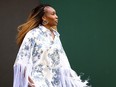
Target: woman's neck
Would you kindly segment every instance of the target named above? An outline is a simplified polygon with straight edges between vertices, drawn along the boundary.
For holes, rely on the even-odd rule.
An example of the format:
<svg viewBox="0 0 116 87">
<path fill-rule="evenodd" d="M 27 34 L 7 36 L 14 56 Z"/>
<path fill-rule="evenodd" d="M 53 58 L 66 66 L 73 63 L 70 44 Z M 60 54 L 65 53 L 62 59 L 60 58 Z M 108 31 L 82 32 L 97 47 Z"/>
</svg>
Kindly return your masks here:
<svg viewBox="0 0 116 87">
<path fill-rule="evenodd" d="M 54 41 L 55 36 L 53 32 L 53 27 L 48 26 L 46 25 L 42 25 L 51 31 L 51 34 Z"/>
<path fill-rule="evenodd" d="M 42 25 L 45 27 L 50 30 L 51 30 L 52 27 L 47 25 Z"/>
</svg>

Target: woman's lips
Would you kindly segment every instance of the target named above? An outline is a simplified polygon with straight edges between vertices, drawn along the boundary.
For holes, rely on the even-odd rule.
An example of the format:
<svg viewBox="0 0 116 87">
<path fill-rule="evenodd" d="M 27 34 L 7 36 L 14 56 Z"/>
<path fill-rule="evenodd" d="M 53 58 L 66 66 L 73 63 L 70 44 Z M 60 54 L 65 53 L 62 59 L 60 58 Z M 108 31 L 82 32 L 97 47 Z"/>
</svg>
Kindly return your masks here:
<svg viewBox="0 0 116 87">
<path fill-rule="evenodd" d="M 54 21 L 57 23 L 58 23 L 58 20 Z"/>
</svg>

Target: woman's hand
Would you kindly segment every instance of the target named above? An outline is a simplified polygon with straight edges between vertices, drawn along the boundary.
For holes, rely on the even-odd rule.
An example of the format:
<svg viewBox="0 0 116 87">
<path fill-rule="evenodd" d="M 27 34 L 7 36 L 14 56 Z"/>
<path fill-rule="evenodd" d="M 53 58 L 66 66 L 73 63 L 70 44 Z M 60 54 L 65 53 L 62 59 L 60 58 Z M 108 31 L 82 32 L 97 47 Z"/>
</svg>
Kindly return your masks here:
<svg viewBox="0 0 116 87">
<path fill-rule="evenodd" d="M 33 80 L 29 77 L 28 78 L 28 87 L 35 87 Z"/>
</svg>

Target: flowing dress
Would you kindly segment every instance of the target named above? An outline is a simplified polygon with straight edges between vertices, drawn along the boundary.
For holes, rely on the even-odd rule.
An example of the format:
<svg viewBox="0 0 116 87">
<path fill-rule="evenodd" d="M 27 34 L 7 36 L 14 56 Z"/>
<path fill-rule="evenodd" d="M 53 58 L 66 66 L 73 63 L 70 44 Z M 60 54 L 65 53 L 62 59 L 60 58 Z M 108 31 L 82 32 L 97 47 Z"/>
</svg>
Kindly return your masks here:
<svg viewBox="0 0 116 87">
<path fill-rule="evenodd" d="M 85 81 L 84 82 L 79 78 L 81 77 L 77 75 L 76 72 L 71 69 L 67 56 L 64 50 L 60 40 L 60 35 L 57 31 L 53 29 L 53 32 L 55 36 L 53 40 L 52 36 L 51 31 L 43 26 L 41 25 L 39 25 L 39 26 L 31 30 L 26 34 L 20 47 L 14 64 L 14 76 L 13 87 L 28 87 L 29 84 L 33 86 L 31 87 L 90 87 L 86 85 L 89 82 Z M 33 83 L 29 81 L 29 77 L 33 82 Z"/>
</svg>

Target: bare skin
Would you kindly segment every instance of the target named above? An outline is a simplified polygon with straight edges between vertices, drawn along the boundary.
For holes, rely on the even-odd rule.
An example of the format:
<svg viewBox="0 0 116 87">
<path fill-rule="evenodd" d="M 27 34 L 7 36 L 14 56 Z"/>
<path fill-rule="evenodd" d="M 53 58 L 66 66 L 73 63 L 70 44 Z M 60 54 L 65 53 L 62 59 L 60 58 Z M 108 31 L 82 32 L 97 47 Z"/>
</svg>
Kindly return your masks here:
<svg viewBox="0 0 116 87">
<path fill-rule="evenodd" d="M 48 21 L 48 24 L 44 25 L 46 28 L 51 29 L 51 28 L 52 27 L 57 26 L 58 22 L 58 15 L 57 17 L 56 12 L 54 8 L 50 7 L 45 7 L 44 11 L 45 9 L 45 14 L 42 18 L 44 21 Z M 53 32 L 52 31 L 52 30 L 50 31 L 52 32 L 52 36 L 53 40 L 55 36 Z"/>
<path fill-rule="evenodd" d="M 28 85 L 29 83 L 28 87 L 35 87 L 33 80 L 29 77 L 28 78 L 29 82 Z"/>
</svg>

